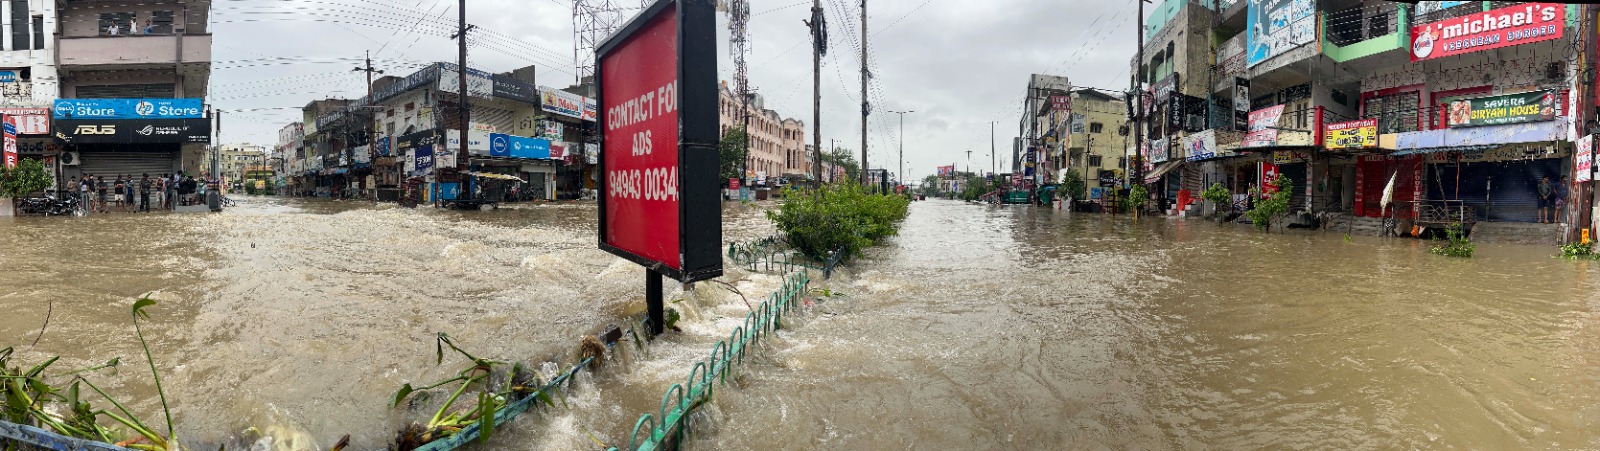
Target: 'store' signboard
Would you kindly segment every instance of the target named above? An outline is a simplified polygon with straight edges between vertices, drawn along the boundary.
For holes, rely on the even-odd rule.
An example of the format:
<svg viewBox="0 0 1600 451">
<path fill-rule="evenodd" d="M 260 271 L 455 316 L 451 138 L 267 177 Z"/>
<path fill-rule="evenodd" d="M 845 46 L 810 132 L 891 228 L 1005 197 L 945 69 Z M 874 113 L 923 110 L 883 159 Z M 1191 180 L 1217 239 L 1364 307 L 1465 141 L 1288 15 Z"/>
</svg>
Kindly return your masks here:
<svg viewBox="0 0 1600 451">
<path fill-rule="evenodd" d="M 604 128 L 602 140 L 599 248 L 646 266 L 648 270 L 686 283 L 721 276 L 721 212 L 718 171 L 715 13 L 711 0 L 661 0 L 653 4 L 599 47 L 596 58 L 599 86 L 599 124 Z"/>
</svg>

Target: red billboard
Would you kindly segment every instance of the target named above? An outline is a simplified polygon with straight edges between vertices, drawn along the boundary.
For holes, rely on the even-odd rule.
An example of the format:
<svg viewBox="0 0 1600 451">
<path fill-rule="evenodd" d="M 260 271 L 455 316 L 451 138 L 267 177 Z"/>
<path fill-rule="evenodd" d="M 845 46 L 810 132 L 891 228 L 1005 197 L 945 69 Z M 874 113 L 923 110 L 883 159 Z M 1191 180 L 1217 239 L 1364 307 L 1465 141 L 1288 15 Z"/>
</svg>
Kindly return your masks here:
<svg viewBox="0 0 1600 451">
<path fill-rule="evenodd" d="M 721 276 L 721 220 L 717 150 L 717 102 L 714 10 L 704 1 L 664 1 L 653 4 L 598 49 L 596 61 L 599 78 L 599 125 L 603 127 L 600 175 L 600 247 L 684 283 Z"/>
<path fill-rule="evenodd" d="M 1559 39 L 1562 35 L 1565 24 L 1565 5 L 1560 3 L 1527 3 L 1416 26 L 1412 27 L 1411 58 L 1414 62 L 1536 42 Z"/>
</svg>

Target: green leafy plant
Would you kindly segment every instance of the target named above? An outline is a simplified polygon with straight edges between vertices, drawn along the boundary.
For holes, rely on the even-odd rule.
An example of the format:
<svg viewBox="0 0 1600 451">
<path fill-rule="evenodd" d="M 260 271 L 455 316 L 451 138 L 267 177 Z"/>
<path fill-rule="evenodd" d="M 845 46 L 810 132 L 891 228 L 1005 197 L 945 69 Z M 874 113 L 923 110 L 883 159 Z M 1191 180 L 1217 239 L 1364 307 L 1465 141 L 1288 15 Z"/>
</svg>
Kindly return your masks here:
<svg viewBox="0 0 1600 451">
<path fill-rule="evenodd" d="M 1475 245 L 1470 242 L 1465 236 L 1461 223 L 1453 223 L 1446 227 L 1447 243 L 1443 245 L 1434 246 L 1428 251 L 1432 254 L 1452 257 L 1467 258 L 1471 258 L 1475 249 Z"/>
<path fill-rule="evenodd" d="M 1071 171 L 1067 171 L 1060 189 L 1057 192 L 1060 197 L 1065 198 L 1069 197 L 1073 199 L 1085 199 L 1087 192 L 1087 184 L 1081 175 Z"/>
<path fill-rule="evenodd" d="M 1595 259 L 1600 258 L 1600 254 L 1594 252 L 1592 243 L 1583 243 L 1568 243 L 1560 247 L 1560 257 L 1573 260 L 1582 259 Z"/>
<path fill-rule="evenodd" d="M 1132 212 L 1137 220 L 1138 214 L 1149 198 L 1149 192 L 1147 187 L 1142 184 L 1135 184 L 1129 190 L 1127 200 L 1124 204 L 1131 214 Z"/>
<path fill-rule="evenodd" d="M 470 425 L 477 424 L 480 432 L 479 441 L 487 441 L 493 433 L 495 415 L 513 401 L 524 399 L 529 396 L 537 396 L 539 401 L 552 406 L 556 403 L 549 394 L 538 390 L 540 383 L 536 374 L 519 363 L 511 365 L 508 384 L 491 384 L 496 375 L 507 376 L 504 372 L 496 373 L 496 367 L 503 367 L 506 362 L 476 357 L 457 346 L 448 334 L 441 332 L 436 335 L 436 364 L 442 364 L 446 347 L 471 362 L 458 371 L 456 376 L 422 387 L 414 387 L 407 382 L 392 396 L 391 407 L 398 407 L 414 394 L 453 384 L 455 388 L 426 424 L 411 423 L 397 433 L 394 445 L 397 450 L 411 450 L 433 441 L 455 435 Z M 464 394 L 477 388 L 476 400 L 471 405 L 452 410 Z"/>
<path fill-rule="evenodd" d="M 0 197 L 11 198 L 21 197 L 46 189 L 50 184 L 50 175 L 42 162 L 35 159 L 21 159 L 15 168 L 7 169 L 0 165 Z"/>
<path fill-rule="evenodd" d="M 1224 186 L 1220 183 L 1214 183 L 1212 186 L 1201 192 L 1201 199 L 1211 203 L 1216 206 L 1216 215 L 1218 222 L 1222 222 L 1225 216 L 1223 212 L 1232 208 L 1232 193 Z"/>
<path fill-rule="evenodd" d="M 859 256 L 864 249 L 884 238 L 897 234 L 900 222 L 908 213 L 909 202 L 904 196 L 872 194 L 853 184 L 836 184 L 815 190 L 792 193 L 778 210 L 767 212 L 767 217 L 774 222 L 778 229 L 786 234 L 790 246 L 807 256 L 820 260 L 828 258 L 836 249 L 843 249 L 845 257 Z"/>
<path fill-rule="evenodd" d="M 1289 199 L 1292 192 L 1293 181 L 1281 176 L 1267 183 L 1277 187 L 1277 191 L 1267 198 L 1257 202 L 1255 208 L 1245 213 L 1257 230 L 1264 231 L 1270 231 L 1271 225 L 1288 212 Z M 1253 189 L 1251 195 L 1257 195 Z"/>
</svg>

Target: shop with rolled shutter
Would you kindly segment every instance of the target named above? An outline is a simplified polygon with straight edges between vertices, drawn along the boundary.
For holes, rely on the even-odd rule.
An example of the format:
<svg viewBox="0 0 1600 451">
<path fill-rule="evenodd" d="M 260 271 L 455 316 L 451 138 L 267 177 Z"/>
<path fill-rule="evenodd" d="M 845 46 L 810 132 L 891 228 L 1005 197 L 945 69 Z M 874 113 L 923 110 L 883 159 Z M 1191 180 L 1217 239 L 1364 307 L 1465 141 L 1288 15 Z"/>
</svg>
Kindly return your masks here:
<svg viewBox="0 0 1600 451">
<path fill-rule="evenodd" d="M 121 174 L 137 177 L 147 173 L 153 177 L 159 174 L 171 174 L 180 171 L 180 157 L 177 145 L 151 145 L 147 146 L 129 145 L 115 147 L 97 145 L 93 146 L 76 146 L 68 151 L 78 152 L 78 174 L 91 174 L 109 179 Z"/>
<path fill-rule="evenodd" d="M 1563 171 L 1563 158 L 1536 159 L 1483 162 L 1447 162 L 1428 165 L 1427 198 L 1431 200 L 1458 200 L 1475 210 L 1478 220 L 1504 222 L 1536 222 L 1538 217 L 1538 187 L 1542 178 L 1549 177 L 1552 186 L 1559 184 Z"/>
</svg>

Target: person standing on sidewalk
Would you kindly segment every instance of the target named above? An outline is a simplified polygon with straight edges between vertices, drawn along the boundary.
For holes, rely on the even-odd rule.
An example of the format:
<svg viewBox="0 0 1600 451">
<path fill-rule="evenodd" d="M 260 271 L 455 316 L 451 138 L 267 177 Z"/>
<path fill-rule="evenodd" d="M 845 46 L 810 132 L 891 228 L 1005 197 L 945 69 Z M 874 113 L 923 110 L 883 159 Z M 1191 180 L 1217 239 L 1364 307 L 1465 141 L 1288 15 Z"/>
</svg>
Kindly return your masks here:
<svg viewBox="0 0 1600 451">
<path fill-rule="evenodd" d="M 1550 213 L 1553 206 L 1554 188 L 1551 184 L 1548 176 L 1544 176 L 1541 180 L 1537 187 L 1538 199 L 1538 223 L 1550 223 L 1549 219 L 1553 217 Z"/>
<path fill-rule="evenodd" d="M 153 182 L 150 178 L 148 173 L 143 174 L 138 186 L 140 203 L 139 211 L 148 213 L 150 197 L 153 186 Z"/>
</svg>

